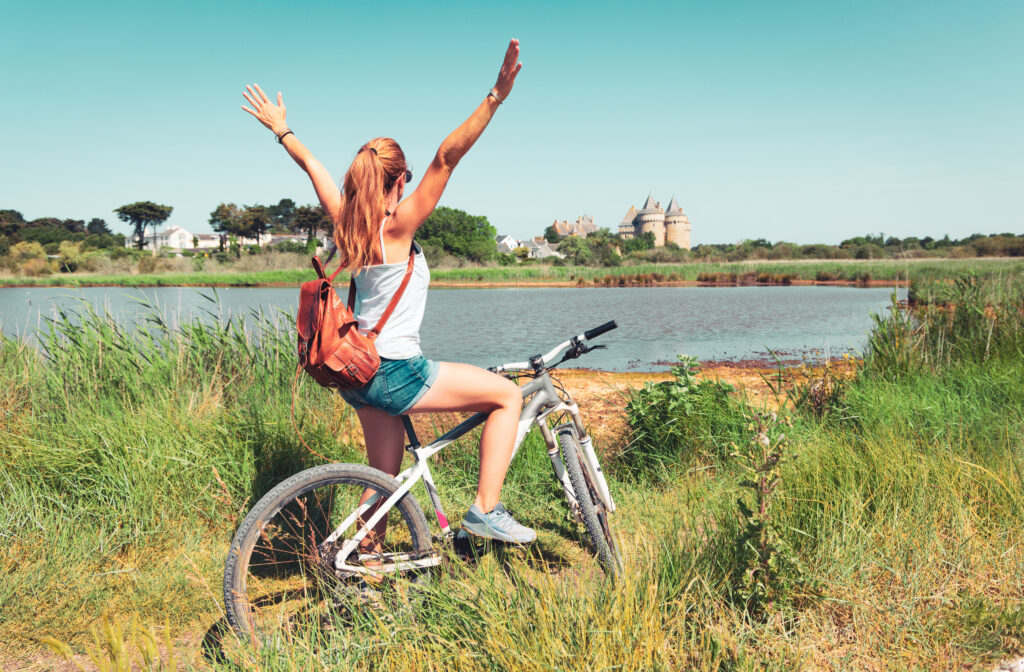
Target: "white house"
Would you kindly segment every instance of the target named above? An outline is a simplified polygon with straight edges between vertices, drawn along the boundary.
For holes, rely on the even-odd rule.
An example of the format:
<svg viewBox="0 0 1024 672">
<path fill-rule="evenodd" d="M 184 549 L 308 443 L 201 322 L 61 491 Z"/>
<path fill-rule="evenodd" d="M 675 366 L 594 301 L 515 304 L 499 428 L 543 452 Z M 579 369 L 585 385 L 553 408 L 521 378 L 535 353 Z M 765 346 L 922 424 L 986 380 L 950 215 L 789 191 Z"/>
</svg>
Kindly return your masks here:
<svg viewBox="0 0 1024 672">
<path fill-rule="evenodd" d="M 144 247 L 157 250 L 164 249 L 174 250 L 213 249 L 219 248 L 221 243 L 221 234 L 211 233 L 204 233 L 194 234 L 176 225 L 154 234 L 145 234 Z M 252 238 L 240 237 L 238 241 L 240 245 L 252 245 L 257 243 L 261 246 L 267 245 L 273 238 L 270 234 L 266 233 L 259 236 L 259 240 Z M 134 234 L 126 238 L 125 247 L 133 247 L 137 245 L 138 238 Z"/>
<path fill-rule="evenodd" d="M 501 234 L 496 237 L 497 248 L 499 253 L 511 254 L 515 248 L 522 246 L 521 242 L 509 235 L 505 234 Z"/>
<path fill-rule="evenodd" d="M 529 250 L 529 258 L 541 259 L 553 256 L 564 259 L 564 255 L 551 248 L 547 241 L 542 238 L 539 240 L 534 239 L 522 241 L 522 246 Z"/>
</svg>

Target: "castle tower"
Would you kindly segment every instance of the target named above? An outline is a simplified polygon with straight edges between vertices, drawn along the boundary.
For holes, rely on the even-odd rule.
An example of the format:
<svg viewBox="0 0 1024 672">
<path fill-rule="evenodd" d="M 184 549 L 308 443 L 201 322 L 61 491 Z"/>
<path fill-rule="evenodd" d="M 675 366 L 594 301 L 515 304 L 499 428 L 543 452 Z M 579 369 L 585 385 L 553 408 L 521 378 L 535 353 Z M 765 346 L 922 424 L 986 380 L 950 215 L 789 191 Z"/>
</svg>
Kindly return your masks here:
<svg viewBox="0 0 1024 672">
<path fill-rule="evenodd" d="M 634 220 L 637 214 L 636 208 L 631 205 L 626 214 L 620 223 L 618 229 L 619 236 L 624 239 L 631 239 L 635 237 L 635 231 Z"/>
<path fill-rule="evenodd" d="M 678 204 L 674 195 L 673 196 L 664 217 L 665 237 L 665 243 L 674 243 L 680 247 L 686 249 L 690 249 L 690 239 L 691 225 L 686 215 Z"/>
<path fill-rule="evenodd" d="M 665 213 L 659 203 L 655 202 L 652 195 L 649 196 L 641 210 L 637 213 L 638 227 L 638 235 L 649 231 L 654 234 L 655 246 L 663 246 L 665 242 Z"/>
</svg>

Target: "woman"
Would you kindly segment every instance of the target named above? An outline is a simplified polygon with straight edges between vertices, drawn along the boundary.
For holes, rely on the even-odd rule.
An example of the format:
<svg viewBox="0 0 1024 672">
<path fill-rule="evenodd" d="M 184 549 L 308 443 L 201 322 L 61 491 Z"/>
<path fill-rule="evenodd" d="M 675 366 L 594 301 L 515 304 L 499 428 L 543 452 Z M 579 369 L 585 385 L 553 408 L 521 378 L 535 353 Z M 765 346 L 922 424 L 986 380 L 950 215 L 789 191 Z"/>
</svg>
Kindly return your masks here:
<svg viewBox="0 0 1024 672">
<path fill-rule="evenodd" d="M 242 106 L 272 132 L 300 167 L 309 175 L 323 208 L 334 221 L 334 237 L 342 264 L 356 277 L 360 329 L 368 330 L 376 323 L 401 282 L 411 252 L 415 254 L 412 277 L 395 310 L 375 341 L 382 365 L 376 376 L 363 388 L 343 391 L 343 397 L 355 408 L 363 430 L 370 465 L 393 476 L 397 474 L 403 457 L 404 433 L 401 414 L 452 411 L 487 412 L 480 444 L 480 470 L 476 497 L 461 526 L 473 535 L 514 543 L 530 543 L 536 538 L 534 531 L 515 522 L 498 500 L 511 457 L 522 401 L 520 387 L 505 378 L 468 364 L 426 361 L 419 347 L 419 328 L 424 311 L 429 274 L 422 250 L 413 242 L 414 234 L 435 208 L 456 165 L 477 140 L 509 93 L 521 68 L 518 39 L 509 43 L 496 83 L 470 117 L 445 139 L 413 194 L 402 199 L 411 174 L 400 146 L 390 138 L 374 138 L 359 149 L 345 176 L 340 191 L 325 168 L 285 125 L 286 110 L 280 92 L 274 105 L 256 84 L 243 94 L 252 107 Z M 381 525 L 369 539 L 367 551 L 379 546 L 384 531 Z"/>
</svg>

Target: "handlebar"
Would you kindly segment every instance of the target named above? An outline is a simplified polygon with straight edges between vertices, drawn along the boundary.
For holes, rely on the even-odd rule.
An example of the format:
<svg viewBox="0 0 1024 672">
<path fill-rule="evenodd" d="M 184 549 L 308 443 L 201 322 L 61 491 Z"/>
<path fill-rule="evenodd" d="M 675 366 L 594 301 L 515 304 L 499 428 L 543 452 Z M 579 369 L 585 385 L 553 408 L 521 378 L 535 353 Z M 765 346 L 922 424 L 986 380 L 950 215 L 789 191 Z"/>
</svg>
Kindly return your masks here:
<svg viewBox="0 0 1024 672">
<path fill-rule="evenodd" d="M 589 330 L 584 333 L 585 338 L 589 340 L 608 332 L 617 328 L 617 324 L 614 319 L 593 329 Z"/>
<path fill-rule="evenodd" d="M 543 367 L 549 366 L 552 361 L 563 351 L 571 347 L 579 349 L 577 356 L 587 351 L 583 341 L 592 339 L 617 328 L 617 323 L 613 320 L 589 330 L 560 344 L 543 356 L 532 357 L 530 361 L 510 363 L 491 368 L 490 370 L 497 373 L 513 370 L 529 369 L 534 368 L 534 362 Z"/>
</svg>

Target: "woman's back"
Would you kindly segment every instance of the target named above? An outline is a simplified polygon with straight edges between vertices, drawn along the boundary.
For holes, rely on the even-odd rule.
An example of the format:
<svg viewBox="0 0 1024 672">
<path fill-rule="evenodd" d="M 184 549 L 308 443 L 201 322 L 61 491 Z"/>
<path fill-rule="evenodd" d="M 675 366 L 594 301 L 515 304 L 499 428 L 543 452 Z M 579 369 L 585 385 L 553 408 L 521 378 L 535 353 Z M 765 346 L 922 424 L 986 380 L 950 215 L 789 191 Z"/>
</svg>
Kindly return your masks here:
<svg viewBox="0 0 1024 672">
<path fill-rule="evenodd" d="M 419 331 L 424 314 L 430 274 L 425 255 L 418 244 L 413 243 L 415 254 L 413 270 L 408 285 L 398 303 L 375 342 L 378 355 L 390 359 L 407 359 L 421 354 Z M 385 263 L 364 267 L 355 277 L 357 300 L 355 310 L 361 331 L 367 332 L 376 325 L 401 283 L 408 265 L 408 257 L 389 262 L 384 251 L 382 225 L 381 250 Z"/>
</svg>

